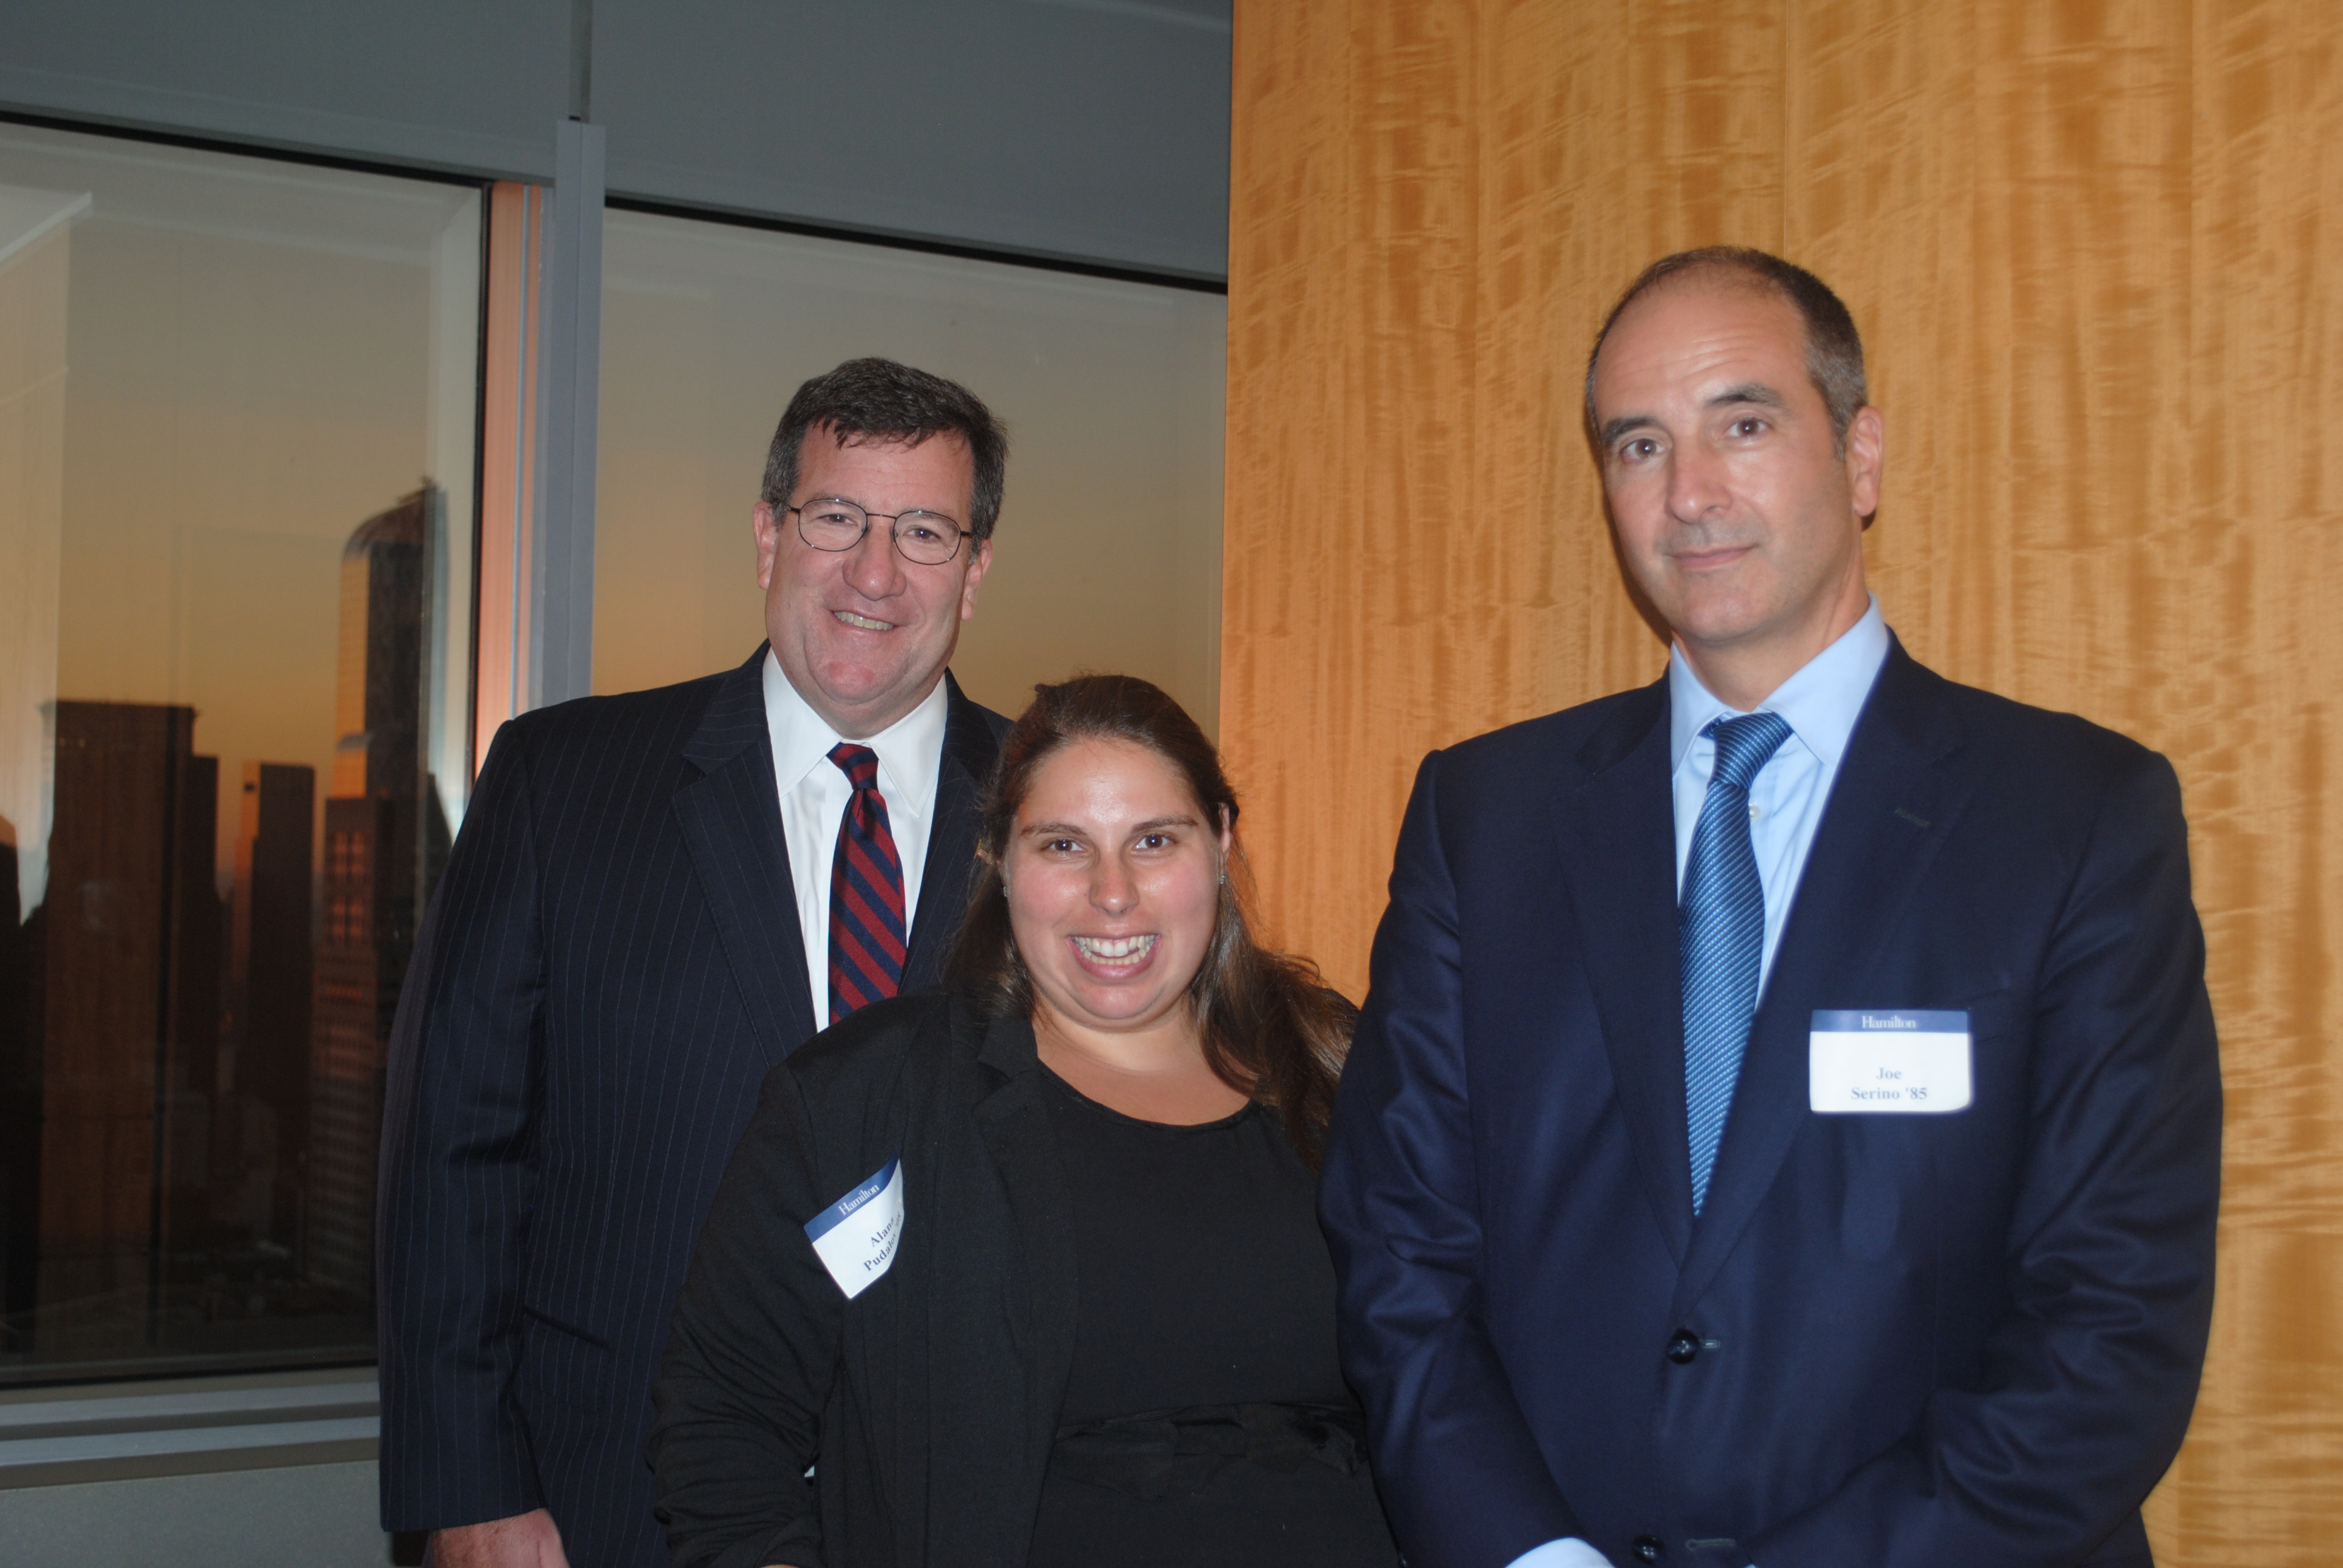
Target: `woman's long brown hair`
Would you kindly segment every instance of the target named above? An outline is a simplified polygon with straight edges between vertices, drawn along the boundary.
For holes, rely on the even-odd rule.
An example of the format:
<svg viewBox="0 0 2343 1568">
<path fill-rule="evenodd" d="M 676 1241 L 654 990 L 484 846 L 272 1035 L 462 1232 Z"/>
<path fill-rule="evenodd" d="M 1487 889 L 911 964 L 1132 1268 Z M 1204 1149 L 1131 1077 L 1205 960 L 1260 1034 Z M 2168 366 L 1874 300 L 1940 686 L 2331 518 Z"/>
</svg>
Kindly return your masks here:
<svg viewBox="0 0 2343 1568">
<path fill-rule="evenodd" d="M 1015 943 L 1001 871 L 1018 817 L 1041 765 L 1062 748 L 1081 740 L 1115 740 L 1141 746 L 1162 758 L 1185 779 L 1207 821 L 1225 821 L 1233 835 L 1239 807 L 1213 747 L 1177 701 L 1151 683 L 1134 677 L 1094 675 L 1035 689 L 1035 699 L 1005 737 L 983 809 L 978 866 L 966 916 L 946 966 L 946 981 L 997 1016 L 1032 1016 L 1035 992 Z M 1264 949 L 1254 941 L 1245 912 L 1245 865 L 1241 848 L 1232 848 L 1206 952 L 1188 992 L 1207 1060 L 1222 1082 L 1278 1111 L 1293 1147 L 1314 1171 L 1357 1015 L 1349 1002 L 1324 986 L 1310 960 Z"/>
</svg>

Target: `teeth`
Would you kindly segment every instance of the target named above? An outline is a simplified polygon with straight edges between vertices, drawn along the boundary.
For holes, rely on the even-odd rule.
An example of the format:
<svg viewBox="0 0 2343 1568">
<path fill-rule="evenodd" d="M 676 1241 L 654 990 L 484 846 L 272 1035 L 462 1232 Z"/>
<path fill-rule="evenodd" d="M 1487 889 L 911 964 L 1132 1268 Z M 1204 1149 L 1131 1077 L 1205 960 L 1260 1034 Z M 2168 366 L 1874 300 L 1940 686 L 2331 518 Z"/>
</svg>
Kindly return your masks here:
<svg viewBox="0 0 2343 1568">
<path fill-rule="evenodd" d="M 1086 956 L 1102 962 L 1121 963 L 1145 956 L 1159 939 L 1152 934 L 1110 939 L 1076 936 L 1071 939 L 1076 948 Z"/>
<path fill-rule="evenodd" d="M 840 623 L 857 628 L 882 631 L 893 629 L 893 624 L 844 611 L 834 611 L 834 616 Z"/>
</svg>

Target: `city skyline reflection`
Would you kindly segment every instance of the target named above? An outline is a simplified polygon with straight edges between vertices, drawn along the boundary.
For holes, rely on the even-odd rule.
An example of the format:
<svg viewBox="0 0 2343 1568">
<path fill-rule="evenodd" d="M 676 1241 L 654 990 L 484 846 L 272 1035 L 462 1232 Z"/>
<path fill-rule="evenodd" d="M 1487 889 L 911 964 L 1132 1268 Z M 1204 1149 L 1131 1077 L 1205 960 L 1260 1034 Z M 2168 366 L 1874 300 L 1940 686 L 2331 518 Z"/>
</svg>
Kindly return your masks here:
<svg viewBox="0 0 2343 1568">
<path fill-rule="evenodd" d="M 422 906 L 447 855 L 450 832 L 419 741 L 427 729 L 423 655 L 439 490 L 427 483 L 357 526 L 341 555 L 332 773 L 300 764 L 241 759 L 233 864 L 217 866 L 211 824 L 220 809 L 221 759 L 196 750 L 200 713 L 190 706 L 59 699 L 54 706 L 55 809 L 48 839 L 47 897 L 11 933 L 0 967 L 0 1000 L 14 1021 L 19 1115 L 7 1146 L 8 1237 L 0 1380 L 69 1364 L 86 1377 L 120 1363 L 361 1359 L 371 1356 L 373 1205 L 384 1050 Z"/>
<path fill-rule="evenodd" d="M 39 126 L 0 125 L 0 1385 L 366 1362 L 373 1358 L 371 1214 L 381 1047 L 420 902 L 468 786 L 471 567 L 479 377 L 482 192 L 478 186 L 322 168 Z"/>
</svg>

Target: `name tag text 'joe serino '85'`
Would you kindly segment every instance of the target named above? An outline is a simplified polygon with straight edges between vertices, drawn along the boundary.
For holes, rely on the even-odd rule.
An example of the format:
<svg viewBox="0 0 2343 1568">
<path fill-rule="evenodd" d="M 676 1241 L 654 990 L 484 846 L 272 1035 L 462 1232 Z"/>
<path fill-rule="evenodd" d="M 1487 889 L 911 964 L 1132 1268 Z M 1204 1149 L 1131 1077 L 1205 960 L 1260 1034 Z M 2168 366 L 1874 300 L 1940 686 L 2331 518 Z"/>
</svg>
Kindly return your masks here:
<svg viewBox="0 0 2343 1568">
<path fill-rule="evenodd" d="M 1961 1010 L 1871 1009 L 1815 1010 L 1812 1019 L 1809 1054 L 1810 1110 L 1825 1114 L 1946 1114 L 1968 1108 L 1973 1095 L 1969 1014 Z"/>
</svg>

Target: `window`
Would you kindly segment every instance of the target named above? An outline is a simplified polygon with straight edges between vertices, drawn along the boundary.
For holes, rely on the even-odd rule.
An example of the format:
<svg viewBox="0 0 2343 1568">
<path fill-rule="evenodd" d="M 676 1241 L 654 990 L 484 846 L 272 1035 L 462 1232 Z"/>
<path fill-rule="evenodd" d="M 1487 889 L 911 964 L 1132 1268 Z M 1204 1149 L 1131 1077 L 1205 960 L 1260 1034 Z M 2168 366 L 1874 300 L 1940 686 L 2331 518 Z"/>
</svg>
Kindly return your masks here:
<svg viewBox="0 0 2343 1568">
<path fill-rule="evenodd" d="M 384 1043 L 414 930 L 468 788 L 474 464 L 479 402 L 480 190 L 0 124 L 0 1382 L 371 1358 L 373 1176 Z"/>
<path fill-rule="evenodd" d="M 803 380 L 858 355 L 888 356 L 963 382 L 1008 424 L 1011 447 L 994 564 L 952 668 L 972 698 L 1014 716 L 1036 683 L 1089 669 L 1141 675 L 1166 688 L 1211 731 L 1216 717 L 1226 299 L 1216 295 L 613 209 L 605 228 L 594 659 L 595 690 L 626 690 L 680 680 L 741 663 L 764 634 L 749 525 L 768 445 L 789 398 Z"/>
<path fill-rule="evenodd" d="M 373 1211 L 385 1050 L 417 924 L 460 821 L 474 759 L 521 693 L 538 268 L 545 193 L 335 169 L 0 122 L 0 1384 L 360 1362 L 373 1358 Z M 1087 668 L 1145 674 L 1214 723 L 1225 302 L 1213 294 L 617 210 L 606 222 L 595 642 L 596 689 L 635 689 L 738 664 L 763 635 L 749 522 L 772 427 L 800 381 L 855 355 L 891 356 L 966 382 L 1009 422 L 1013 447 L 996 564 L 954 668 L 977 699 L 1014 713 L 1032 684 Z"/>
</svg>

